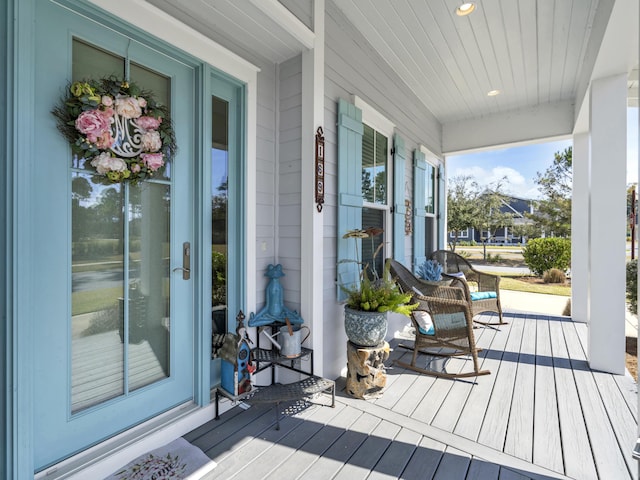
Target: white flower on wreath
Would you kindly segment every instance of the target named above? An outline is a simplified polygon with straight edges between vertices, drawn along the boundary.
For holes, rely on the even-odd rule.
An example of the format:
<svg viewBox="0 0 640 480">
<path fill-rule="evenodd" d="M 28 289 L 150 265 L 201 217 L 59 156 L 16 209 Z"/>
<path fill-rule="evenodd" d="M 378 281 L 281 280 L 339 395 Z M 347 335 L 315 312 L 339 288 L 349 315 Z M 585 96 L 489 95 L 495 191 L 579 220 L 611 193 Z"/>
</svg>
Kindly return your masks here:
<svg viewBox="0 0 640 480">
<path fill-rule="evenodd" d="M 153 130 L 144 132 L 141 138 L 141 145 L 144 151 L 149 152 L 157 152 L 162 147 L 162 143 L 160 135 L 158 131 Z"/>
<path fill-rule="evenodd" d="M 137 98 L 129 96 L 124 96 L 118 95 L 115 100 L 115 109 L 116 113 L 124 118 L 133 119 L 140 117 L 142 114 L 142 110 Z"/>
<path fill-rule="evenodd" d="M 97 156 L 91 161 L 91 165 L 93 166 L 100 175 L 105 175 L 109 172 L 123 172 L 127 170 L 127 165 L 125 161 L 121 159 L 116 157 L 112 157 L 108 152 L 103 152 Z"/>
</svg>

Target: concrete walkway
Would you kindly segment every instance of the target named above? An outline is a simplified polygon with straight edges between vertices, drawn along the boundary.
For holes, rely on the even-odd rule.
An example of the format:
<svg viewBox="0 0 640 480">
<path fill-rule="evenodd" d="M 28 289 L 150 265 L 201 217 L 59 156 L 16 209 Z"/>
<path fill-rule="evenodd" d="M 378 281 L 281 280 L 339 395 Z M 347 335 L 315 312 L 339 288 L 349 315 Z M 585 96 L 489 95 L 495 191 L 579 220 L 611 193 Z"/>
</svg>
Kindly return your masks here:
<svg viewBox="0 0 640 480">
<path fill-rule="evenodd" d="M 501 301 L 503 310 L 536 313 L 552 315 L 562 315 L 568 302 L 570 297 L 554 295 L 522 292 L 500 289 L 500 293 Z M 625 330 L 626 336 L 633 337 L 637 337 L 638 333 L 638 317 L 626 311 L 625 326 Z"/>
</svg>

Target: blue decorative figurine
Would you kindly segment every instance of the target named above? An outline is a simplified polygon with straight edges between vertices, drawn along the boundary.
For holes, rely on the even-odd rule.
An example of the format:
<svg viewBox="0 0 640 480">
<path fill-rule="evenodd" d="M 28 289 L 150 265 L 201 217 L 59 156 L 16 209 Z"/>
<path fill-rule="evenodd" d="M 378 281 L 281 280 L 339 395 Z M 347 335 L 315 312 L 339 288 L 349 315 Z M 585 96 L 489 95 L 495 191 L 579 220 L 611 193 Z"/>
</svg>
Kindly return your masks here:
<svg viewBox="0 0 640 480">
<path fill-rule="evenodd" d="M 287 308 L 283 302 L 283 288 L 279 280 L 284 275 L 281 264 L 275 265 L 270 264 L 267 269 L 265 275 L 271 279 L 268 284 L 266 290 L 266 306 L 256 314 L 251 312 L 248 323 L 248 327 L 257 327 L 267 325 L 278 322 L 285 323 L 285 319 L 288 318 L 291 324 L 302 324 L 303 320 L 298 313 Z"/>
</svg>

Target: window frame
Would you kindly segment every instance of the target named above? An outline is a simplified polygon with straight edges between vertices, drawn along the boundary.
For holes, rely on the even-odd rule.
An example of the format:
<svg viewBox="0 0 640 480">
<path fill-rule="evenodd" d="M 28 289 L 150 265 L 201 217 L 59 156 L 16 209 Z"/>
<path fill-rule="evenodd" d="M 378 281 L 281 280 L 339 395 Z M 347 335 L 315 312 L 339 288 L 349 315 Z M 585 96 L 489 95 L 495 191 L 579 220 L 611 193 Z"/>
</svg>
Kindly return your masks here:
<svg viewBox="0 0 640 480">
<path fill-rule="evenodd" d="M 395 125 L 377 110 L 359 97 L 354 95 L 351 102 L 362 111 L 362 123 L 372 128 L 375 132 L 385 136 L 387 139 L 387 147 L 386 180 L 387 184 L 386 193 L 386 204 L 368 202 L 363 198 L 363 203 L 362 208 L 368 208 L 384 211 L 384 226 L 383 241 L 384 245 L 382 254 L 384 259 L 390 256 L 393 250 L 392 238 L 393 240 L 393 221 L 392 217 L 393 191 L 393 156 L 391 153 L 393 145 L 395 129 Z"/>
<path fill-rule="evenodd" d="M 437 250 L 438 240 L 438 217 L 445 214 L 443 205 L 440 205 L 440 183 L 438 178 L 439 172 L 439 167 L 445 163 L 440 158 L 423 145 L 419 145 L 420 152 L 424 154 L 426 164 L 432 169 L 433 175 L 433 179 L 428 179 L 428 168 L 425 172 L 425 193 L 426 191 L 427 182 L 432 182 L 433 196 L 433 212 L 427 212 L 426 197 L 425 199 L 425 242 L 432 244 Z M 430 242 L 427 242 L 426 236 L 430 226 L 431 229 Z"/>
</svg>

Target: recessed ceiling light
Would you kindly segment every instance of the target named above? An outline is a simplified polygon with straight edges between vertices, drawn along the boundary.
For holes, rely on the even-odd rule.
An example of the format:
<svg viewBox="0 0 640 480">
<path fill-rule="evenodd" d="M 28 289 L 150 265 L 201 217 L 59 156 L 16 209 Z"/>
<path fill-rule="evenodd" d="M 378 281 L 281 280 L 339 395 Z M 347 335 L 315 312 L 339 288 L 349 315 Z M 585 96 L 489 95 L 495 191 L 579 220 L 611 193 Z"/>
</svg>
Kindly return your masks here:
<svg viewBox="0 0 640 480">
<path fill-rule="evenodd" d="M 495 89 L 490 91 L 486 94 L 489 96 L 496 96 L 500 94 L 502 92 L 500 91 L 501 90 Z"/>
<path fill-rule="evenodd" d="M 468 15 L 474 11 L 476 7 L 475 3 L 471 2 L 466 2 L 468 3 L 464 3 L 457 7 L 455 11 L 457 16 L 464 16 Z"/>
</svg>

